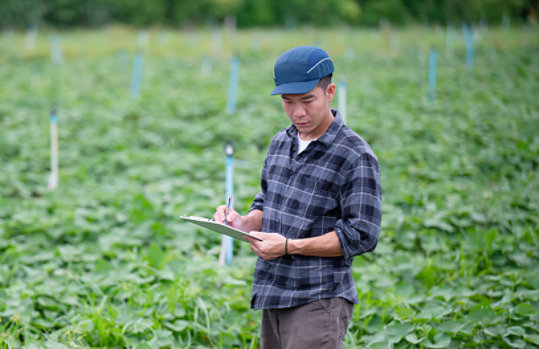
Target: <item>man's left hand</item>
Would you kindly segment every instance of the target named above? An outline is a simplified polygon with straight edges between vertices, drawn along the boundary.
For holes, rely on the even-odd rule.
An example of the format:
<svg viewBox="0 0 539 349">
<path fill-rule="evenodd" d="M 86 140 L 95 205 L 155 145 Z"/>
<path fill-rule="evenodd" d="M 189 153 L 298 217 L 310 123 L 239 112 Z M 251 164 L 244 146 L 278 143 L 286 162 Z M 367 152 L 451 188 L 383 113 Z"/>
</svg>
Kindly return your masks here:
<svg viewBox="0 0 539 349">
<path fill-rule="evenodd" d="M 255 254 L 262 258 L 266 260 L 272 260 L 281 256 L 285 254 L 285 246 L 286 238 L 280 234 L 274 233 L 268 233 L 252 231 L 250 234 L 259 237 L 264 241 L 260 241 L 256 239 L 244 236 L 245 239 L 249 241 L 251 248 Z"/>
</svg>

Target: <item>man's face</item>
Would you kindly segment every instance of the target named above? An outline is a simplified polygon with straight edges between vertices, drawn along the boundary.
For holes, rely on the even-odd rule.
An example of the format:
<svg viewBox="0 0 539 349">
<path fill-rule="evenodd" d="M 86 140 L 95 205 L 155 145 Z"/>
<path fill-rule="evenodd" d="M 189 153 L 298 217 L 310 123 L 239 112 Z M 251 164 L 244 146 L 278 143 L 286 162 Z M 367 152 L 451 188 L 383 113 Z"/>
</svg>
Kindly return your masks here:
<svg viewBox="0 0 539 349">
<path fill-rule="evenodd" d="M 327 129 L 333 120 L 333 116 L 330 111 L 329 105 L 335 94 L 335 84 L 330 83 L 324 92 L 318 85 L 312 90 L 303 94 L 282 94 L 282 104 L 286 113 L 299 132 L 302 139 L 306 140 L 319 138 Z"/>
</svg>

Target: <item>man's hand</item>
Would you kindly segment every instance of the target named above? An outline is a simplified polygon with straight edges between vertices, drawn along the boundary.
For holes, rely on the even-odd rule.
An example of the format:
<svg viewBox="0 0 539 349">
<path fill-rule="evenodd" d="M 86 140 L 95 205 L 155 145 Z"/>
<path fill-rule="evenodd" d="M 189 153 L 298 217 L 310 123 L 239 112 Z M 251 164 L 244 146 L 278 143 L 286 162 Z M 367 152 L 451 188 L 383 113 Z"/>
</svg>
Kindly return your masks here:
<svg viewBox="0 0 539 349">
<path fill-rule="evenodd" d="M 286 238 L 280 234 L 274 233 L 268 233 L 253 231 L 251 231 L 250 234 L 258 237 L 264 240 L 260 241 L 256 239 L 244 236 L 244 239 L 248 240 L 251 248 L 255 254 L 262 258 L 266 260 L 272 260 L 281 256 L 285 254 L 285 246 Z"/>
<path fill-rule="evenodd" d="M 231 208 L 229 208 L 228 215 L 226 216 L 227 224 L 228 225 L 245 232 L 247 232 L 247 228 L 244 223 L 241 215 Z M 223 223 L 225 219 L 226 205 L 222 205 L 216 208 L 216 212 L 214 215 L 214 220 L 218 222 Z"/>
</svg>

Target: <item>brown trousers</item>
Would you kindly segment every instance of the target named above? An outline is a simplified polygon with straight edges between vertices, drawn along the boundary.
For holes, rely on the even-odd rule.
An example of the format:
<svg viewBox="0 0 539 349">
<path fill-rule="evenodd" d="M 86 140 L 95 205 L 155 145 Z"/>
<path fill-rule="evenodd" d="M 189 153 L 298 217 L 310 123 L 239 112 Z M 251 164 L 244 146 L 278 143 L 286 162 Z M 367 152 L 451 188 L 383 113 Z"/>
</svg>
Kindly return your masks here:
<svg viewBox="0 0 539 349">
<path fill-rule="evenodd" d="M 280 309 L 266 309 L 262 310 L 261 332 L 260 333 L 261 349 L 342 349 L 345 335 L 352 316 L 353 304 L 343 298 L 331 298 L 323 299 L 302 306 Z"/>
</svg>

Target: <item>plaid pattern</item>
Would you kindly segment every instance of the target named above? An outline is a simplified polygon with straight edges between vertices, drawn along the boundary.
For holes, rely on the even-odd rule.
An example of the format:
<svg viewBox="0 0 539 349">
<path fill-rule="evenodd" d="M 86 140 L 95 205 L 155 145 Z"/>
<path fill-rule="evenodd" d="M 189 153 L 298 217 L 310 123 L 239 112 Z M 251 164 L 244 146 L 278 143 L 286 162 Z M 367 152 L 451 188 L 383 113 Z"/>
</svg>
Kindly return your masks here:
<svg viewBox="0 0 539 349">
<path fill-rule="evenodd" d="M 298 155 L 297 129 L 293 125 L 277 134 L 271 142 L 262 170 L 261 187 L 251 206 L 251 210 L 258 209 L 263 211 L 262 231 L 279 233 L 291 239 L 298 239 L 318 236 L 336 230 L 344 257 L 313 257 L 297 255 L 285 255 L 271 261 L 258 258 L 254 274 L 251 309 L 269 309 L 299 306 L 319 299 L 340 297 L 357 304 L 358 298 L 351 270 L 354 256 L 374 250 L 378 240 L 381 218 L 381 190 L 378 160 L 366 142 L 343 123 L 341 116 L 335 109 L 331 111 L 336 117 L 326 132 L 317 140 L 310 143 L 306 150 Z"/>
</svg>

